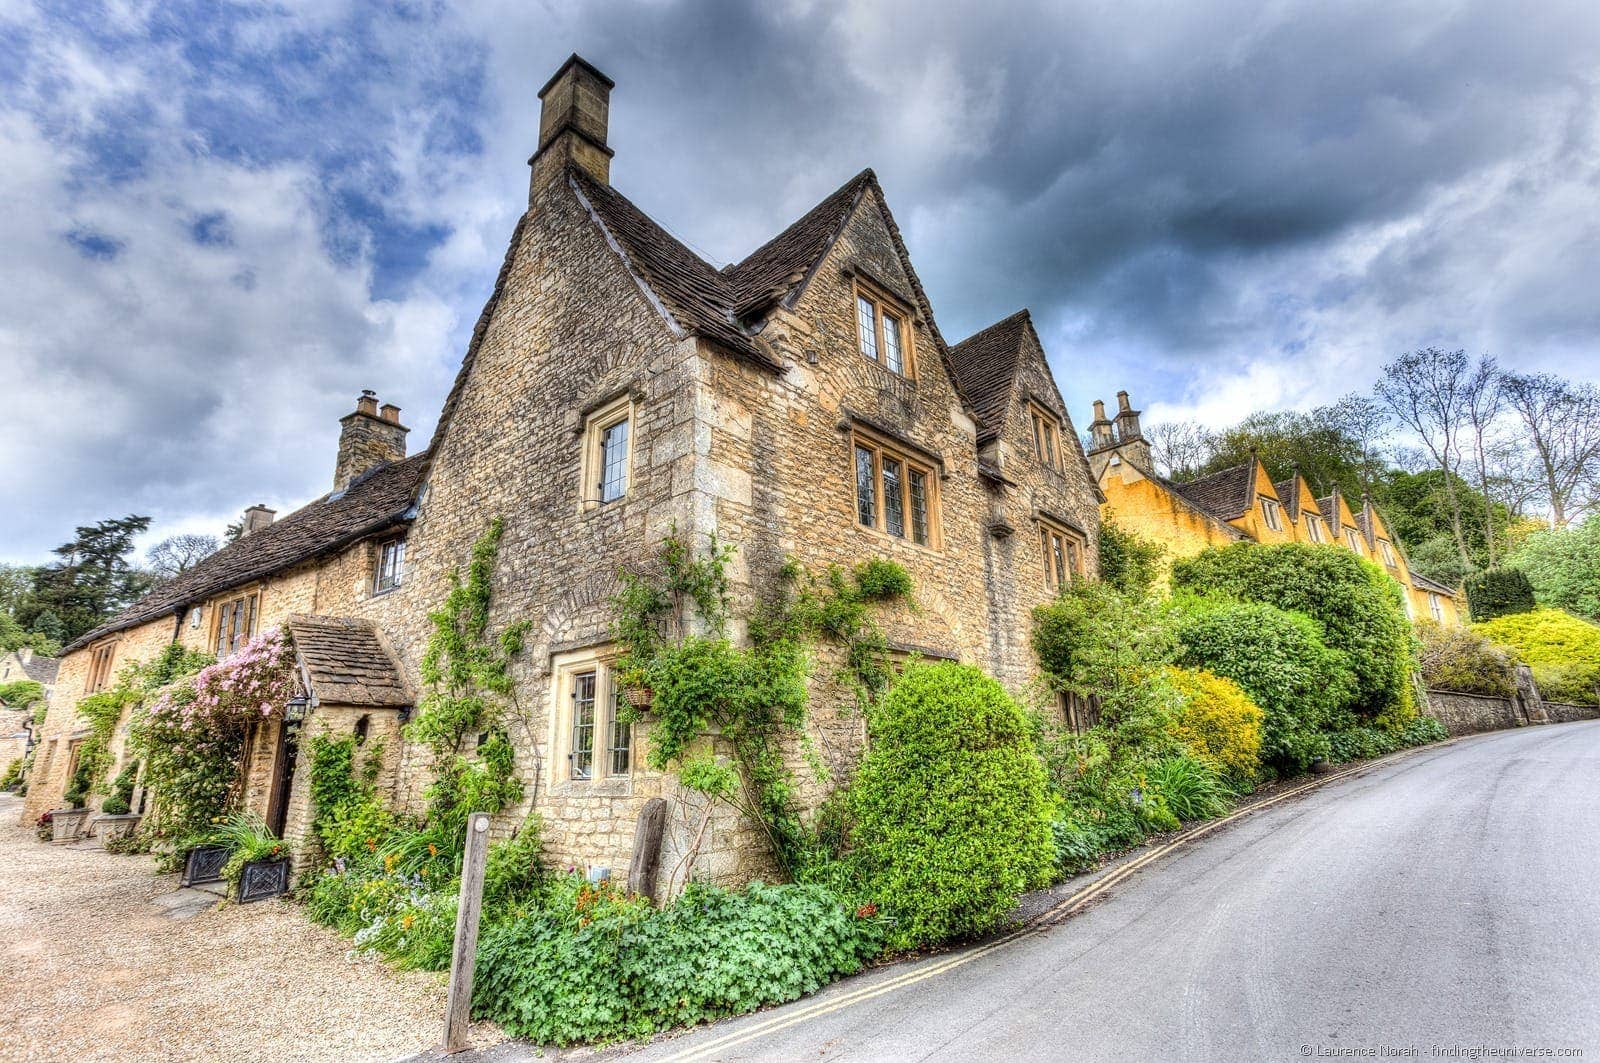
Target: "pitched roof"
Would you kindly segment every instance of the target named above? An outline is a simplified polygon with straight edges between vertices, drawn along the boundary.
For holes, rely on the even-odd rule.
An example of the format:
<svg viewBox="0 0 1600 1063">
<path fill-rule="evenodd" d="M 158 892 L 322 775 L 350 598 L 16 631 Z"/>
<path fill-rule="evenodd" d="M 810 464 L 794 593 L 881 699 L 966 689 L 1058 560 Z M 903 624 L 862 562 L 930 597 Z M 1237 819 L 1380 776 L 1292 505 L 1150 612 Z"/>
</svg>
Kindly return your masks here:
<svg viewBox="0 0 1600 1063">
<path fill-rule="evenodd" d="M 1249 461 L 1188 482 L 1170 484 L 1176 492 L 1199 508 L 1225 521 L 1239 518 L 1249 510 L 1253 501 L 1255 462 Z"/>
<path fill-rule="evenodd" d="M 1410 570 L 1410 575 L 1414 583 L 1423 589 L 1453 597 L 1457 596 L 1457 590 L 1423 575 L 1414 570 Z"/>
<path fill-rule="evenodd" d="M 608 184 L 601 183 L 580 168 L 569 167 L 568 176 L 638 280 L 647 287 L 680 331 L 709 338 L 732 352 L 769 369 L 781 369 L 781 362 L 761 349 L 735 322 L 736 298 L 729 279 L 683 245 Z"/>
<path fill-rule="evenodd" d="M 427 452 L 378 467 L 352 483 L 344 492 L 326 495 L 262 529 L 243 536 L 150 593 L 115 618 L 71 643 L 63 652 L 69 652 L 103 636 L 176 612 L 222 591 L 260 579 L 407 520 L 427 457 Z"/>
<path fill-rule="evenodd" d="M 1317 500 L 1319 510 L 1324 520 L 1336 536 L 1342 534 L 1342 524 L 1339 511 L 1339 495 L 1335 493 Z"/>
<path fill-rule="evenodd" d="M 318 703 L 357 706 L 403 706 L 412 704 L 413 699 L 404 682 L 398 665 L 382 643 L 373 622 L 350 618 L 296 614 L 285 622 Z"/>
<path fill-rule="evenodd" d="M 43 656 L 36 653 L 31 654 L 26 657 L 19 651 L 14 654 L 24 674 L 27 678 L 46 686 L 53 685 L 59 670 L 60 658 Z"/>
<path fill-rule="evenodd" d="M 967 398 L 979 420 L 979 445 L 999 435 L 1011 399 L 1023 341 L 1031 327 L 1029 311 L 1023 309 L 967 338 L 951 347 L 949 361 L 955 376 L 957 389 Z"/>
<path fill-rule="evenodd" d="M 834 243 L 866 188 L 877 179 L 870 168 L 856 175 L 779 234 L 738 263 L 723 270 L 735 300 L 735 315 L 741 319 L 784 298 L 807 277 Z"/>
<path fill-rule="evenodd" d="M 1300 513 L 1300 494 L 1297 489 L 1298 474 L 1280 482 L 1274 482 L 1273 488 L 1291 521 L 1298 521 Z"/>
</svg>

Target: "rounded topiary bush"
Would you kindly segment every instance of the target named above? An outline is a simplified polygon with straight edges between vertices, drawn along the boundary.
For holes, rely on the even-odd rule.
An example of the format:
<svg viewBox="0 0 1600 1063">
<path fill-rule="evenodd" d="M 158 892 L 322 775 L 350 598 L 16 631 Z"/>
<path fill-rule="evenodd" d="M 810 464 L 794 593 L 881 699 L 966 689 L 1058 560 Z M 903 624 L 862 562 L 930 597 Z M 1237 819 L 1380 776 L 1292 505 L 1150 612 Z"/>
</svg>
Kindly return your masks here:
<svg viewBox="0 0 1600 1063">
<path fill-rule="evenodd" d="M 1466 576 L 1464 585 L 1472 621 L 1485 622 L 1499 617 L 1532 612 L 1537 606 L 1534 589 L 1526 574 L 1519 569 L 1507 567 L 1494 567 Z"/>
<path fill-rule="evenodd" d="M 1184 707 L 1170 729 L 1193 756 L 1229 777 L 1243 781 L 1253 779 L 1258 769 L 1262 742 L 1263 711 L 1236 682 L 1206 669 L 1174 669 L 1170 673 L 1173 684 L 1184 698 Z"/>
<path fill-rule="evenodd" d="M 889 920 L 888 947 L 902 950 L 991 930 L 1000 923 L 1020 893 L 1048 881 L 1054 858 L 1045 772 L 1033 749 L 1027 716 L 998 682 L 971 666 L 943 663 L 910 667 L 869 717 L 870 745 L 850 790 L 852 859 L 869 894 Z"/>
<path fill-rule="evenodd" d="M 1186 667 L 1204 669 L 1235 682 L 1264 711 L 1260 760 L 1279 772 L 1303 772 L 1316 757 L 1327 755 L 1324 732 L 1352 698 L 1356 680 L 1346 655 L 1324 644 L 1321 626 L 1306 616 L 1259 603 L 1205 597 L 1180 599 L 1174 626 L 1182 647 L 1179 662 Z"/>
<path fill-rule="evenodd" d="M 1240 543 L 1217 549 L 1210 549 L 1173 565 L 1173 589 L 1231 597 L 1304 614 L 1320 624 L 1322 642 L 1343 654 L 1356 682 L 1346 708 L 1398 728 L 1416 714 L 1411 678 L 1415 667 L 1414 637 L 1400 585 L 1377 565 L 1347 550 L 1300 544 L 1271 545 Z"/>
</svg>

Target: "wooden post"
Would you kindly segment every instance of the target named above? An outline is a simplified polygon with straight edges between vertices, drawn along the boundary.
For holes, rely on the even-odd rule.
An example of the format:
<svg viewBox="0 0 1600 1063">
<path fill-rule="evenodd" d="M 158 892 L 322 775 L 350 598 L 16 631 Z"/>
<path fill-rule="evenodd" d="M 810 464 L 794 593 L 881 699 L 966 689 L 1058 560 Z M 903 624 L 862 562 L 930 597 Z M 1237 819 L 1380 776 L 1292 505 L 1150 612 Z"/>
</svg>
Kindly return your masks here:
<svg viewBox="0 0 1600 1063">
<path fill-rule="evenodd" d="M 444 1037 L 442 1049 L 446 1054 L 462 1051 L 470 1047 L 468 1036 L 475 969 L 475 961 L 488 843 L 489 814 L 474 813 L 469 816 L 461 879 Z"/>
<path fill-rule="evenodd" d="M 657 891 L 657 875 L 668 808 L 665 798 L 656 797 L 647 801 L 637 820 L 633 852 L 628 878 L 628 892 L 646 897 L 654 904 Z"/>
</svg>

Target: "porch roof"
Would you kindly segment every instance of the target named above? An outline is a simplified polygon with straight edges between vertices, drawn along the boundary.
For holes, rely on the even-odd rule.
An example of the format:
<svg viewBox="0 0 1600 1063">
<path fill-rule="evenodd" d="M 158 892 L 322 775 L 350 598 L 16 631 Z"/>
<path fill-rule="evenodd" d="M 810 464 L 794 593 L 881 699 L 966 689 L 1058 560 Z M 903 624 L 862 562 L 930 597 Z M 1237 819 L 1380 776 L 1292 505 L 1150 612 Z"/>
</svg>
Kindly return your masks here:
<svg viewBox="0 0 1600 1063">
<path fill-rule="evenodd" d="M 286 623 L 311 690 L 319 704 L 401 708 L 414 702 L 398 664 L 383 643 L 372 621 L 351 618 L 297 614 L 290 617 Z"/>
</svg>

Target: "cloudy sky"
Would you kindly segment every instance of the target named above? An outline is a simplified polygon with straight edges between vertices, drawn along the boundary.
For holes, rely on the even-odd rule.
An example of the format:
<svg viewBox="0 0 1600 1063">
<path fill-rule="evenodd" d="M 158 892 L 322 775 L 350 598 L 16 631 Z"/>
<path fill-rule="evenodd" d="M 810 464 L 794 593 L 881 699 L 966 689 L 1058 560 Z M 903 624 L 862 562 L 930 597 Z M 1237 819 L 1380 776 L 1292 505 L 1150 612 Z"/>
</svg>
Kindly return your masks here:
<svg viewBox="0 0 1600 1063">
<path fill-rule="evenodd" d="M 340 0 L 247 4 L 0 2 L 0 561 L 39 561 L 79 523 L 135 511 L 155 517 L 153 535 L 218 530 L 253 501 L 290 509 L 328 488 L 339 418 L 363 386 L 402 406 L 416 448 L 425 442 L 524 200 L 541 83 L 575 49 L 612 75 L 613 183 L 713 263 L 738 259 L 865 165 L 878 170 L 948 339 L 1030 306 L 1074 415 L 1125 386 L 1152 416 L 1226 423 L 1253 409 L 1311 405 L 1368 385 L 1385 359 L 1419 345 L 1460 346 L 1522 366 L 1600 380 L 1600 9 L 1590 0 L 1414 2 L 1293 0 L 949 5 L 806 0 L 789 2 L 359 3 Z"/>
</svg>

